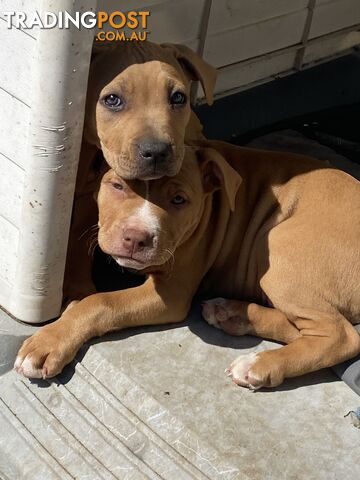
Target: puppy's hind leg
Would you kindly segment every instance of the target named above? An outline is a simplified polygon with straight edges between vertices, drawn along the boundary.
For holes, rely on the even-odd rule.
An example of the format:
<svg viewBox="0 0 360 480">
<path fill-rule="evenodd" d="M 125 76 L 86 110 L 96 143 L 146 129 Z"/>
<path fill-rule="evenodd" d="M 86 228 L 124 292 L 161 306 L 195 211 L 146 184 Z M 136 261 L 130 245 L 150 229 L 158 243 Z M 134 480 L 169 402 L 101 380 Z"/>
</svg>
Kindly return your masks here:
<svg viewBox="0 0 360 480">
<path fill-rule="evenodd" d="M 293 321 L 300 334 L 292 343 L 277 349 L 243 355 L 237 358 L 229 368 L 229 374 L 235 383 L 254 389 L 264 387 L 274 387 L 280 385 L 284 379 L 298 376 L 324 368 L 329 367 L 356 356 L 360 351 L 360 336 L 353 326 L 340 314 L 332 316 L 320 313 L 312 318 L 298 318 Z"/>
<path fill-rule="evenodd" d="M 294 324 L 288 320 L 285 314 L 276 309 L 264 307 L 257 304 L 235 300 L 229 300 L 222 298 L 216 298 L 203 302 L 202 308 L 202 315 L 208 323 L 222 329 L 230 335 L 243 335 L 248 334 L 285 343 L 290 343 L 300 336 L 300 332 Z"/>
</svg>

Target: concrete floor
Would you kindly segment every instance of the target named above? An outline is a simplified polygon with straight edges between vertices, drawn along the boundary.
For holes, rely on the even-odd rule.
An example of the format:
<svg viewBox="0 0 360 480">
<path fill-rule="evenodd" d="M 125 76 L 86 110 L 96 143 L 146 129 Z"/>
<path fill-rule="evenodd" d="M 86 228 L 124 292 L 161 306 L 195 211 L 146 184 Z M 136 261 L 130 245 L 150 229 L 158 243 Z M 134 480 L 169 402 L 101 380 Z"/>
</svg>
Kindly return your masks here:
<svg viewBox="0 0 360 480">
<path fill-rule="evenodd" d="M 234 386 L 224 373 L 224 369 L 238 354 L 276 347 L 276 344 L 253 337 L 232 337 L 206 324 L 195 307 L 188 319 L 181 324 L 130 330 L 107 336 L 82 349 L 73 363 L 55 381 L 28 381 L 11 370 L 17 350 L 24 338 L 34 332 L 36 328 L 19 324 L 0 311 L 0 478 L 5 480 L 100 479 L 177 479 L 326 480 L 337 479 L 356 480 L 360 478 L 360 432 L 345 415 L 359 406 L 360 398 L 329 369 L 287 381 L 277 389 L 254 392 Z M 268 148 L 279 140 L 293 151 L 297 142 L 304 149 L 304 141 L 291 132 L 258 140 L 259 144 Z"/>
<path fill-rule="evenodd" d="M 357 480 L 360 476 L 358 457 L 360 446 L 360 433 L 344 415 L 359 406 L 359 397 L 329 370 L 287 381 L 279 389 L 253 392 L 234 386 L 224 374 L 224 368 L 240 353 L 272 348 L 276 345 L 250 337 L 230 337 L 206 324 L 195 311 L 186 322 L 171 327 L 138 329 L 108 336 L 80 352 L 78 359 L 54 382 L 25 380 L 10 370 L 18 347 L 23 338 L 36 329 L 18 324 L 4 314 L 0 314 L 2 364 L 3 372 L 0 382 L 0 430 L 0 477 L 6 479 L 114 479 L 253 479 L 312 479 L 321 480 L 338 479 Z"/>
</svg>

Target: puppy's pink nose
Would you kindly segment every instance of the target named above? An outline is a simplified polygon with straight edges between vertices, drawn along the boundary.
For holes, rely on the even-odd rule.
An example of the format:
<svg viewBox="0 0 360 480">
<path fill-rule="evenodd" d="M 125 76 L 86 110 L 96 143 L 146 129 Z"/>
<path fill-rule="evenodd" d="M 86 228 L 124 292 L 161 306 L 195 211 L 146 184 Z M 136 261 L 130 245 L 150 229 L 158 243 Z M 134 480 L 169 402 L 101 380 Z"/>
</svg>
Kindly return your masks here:
<svg viewBox="0 0 360 480">
<path fill-rule="evenodd" d="M 143 250 L 147 247 L 153 247 L 153 236 L 147 231 L 133 228 L 129 228 L 124 231 L 122 240 L 123 246 L 130 254 L 135 254 Z"/>
</svg>

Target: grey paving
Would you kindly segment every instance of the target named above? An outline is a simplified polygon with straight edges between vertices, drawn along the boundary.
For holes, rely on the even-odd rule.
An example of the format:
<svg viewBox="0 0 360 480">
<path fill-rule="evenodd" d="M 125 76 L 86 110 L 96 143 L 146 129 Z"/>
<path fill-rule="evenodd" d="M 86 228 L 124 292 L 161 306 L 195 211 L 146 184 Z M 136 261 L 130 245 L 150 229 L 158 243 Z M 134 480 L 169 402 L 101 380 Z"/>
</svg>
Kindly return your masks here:
<svg viewBox="0 0 360 480">
<path fill-rule="evenodd" d="M 360 434 L 345 414 L 359 405 L 359 397 L 329 370 L 288 381 L 278 389 L 253 393 L 232 384 L 222 371 L 238 353 L 276 347 L 272 343 L 249 337 L 239 338 L 231 337 L 207 325 L 195 311 L 186 322 L 169 327 L 138 329 L 108 336 L 81 351 L 76 361 L 52 382 L 28 381 L 9 369 L 15 355 L 14 346 L 35 328 L 20 326 L 11 319 L 1 316 L 1 351 L 8 349 L 8 366 L 0 381 L 0 477 L 7 479 L 196 479 L 336 479 L 359 479 L 360 466 L 357 460 L 360 446 Z"/>
</svg>

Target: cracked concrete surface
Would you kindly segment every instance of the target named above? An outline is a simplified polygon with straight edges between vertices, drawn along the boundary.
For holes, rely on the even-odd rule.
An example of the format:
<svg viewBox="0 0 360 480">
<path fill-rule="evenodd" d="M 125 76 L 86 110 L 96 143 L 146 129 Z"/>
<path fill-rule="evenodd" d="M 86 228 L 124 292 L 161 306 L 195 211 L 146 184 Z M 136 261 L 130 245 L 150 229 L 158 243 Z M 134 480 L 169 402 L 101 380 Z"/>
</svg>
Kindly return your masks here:
<svg viewBox="0 0 360 480">
<path fill-rule="evenodd" d="M 4 314 L 0 315 L 1 351 L 8 365 L 0 379 L 0 430 L 0 479 L 53 479 L 57 478 L 100 479 L 105 478 L 150 479 L 289 479 L 324 480 L 342 478 L 357 480 L 360 475 L 358 456 L 360 445 L 360 433 L 344 415 L 358 406 L 360 398 L 329 369 L 287 381 L 277 389 L 254 392 L 234 386 L 224 373 L 224 368 L 240 353 L 277 347 L 273 343 L 250 337 L 231 337 L 205 323 L 195 308 L 186 322 L 171 326 L 139 328 L 105 336 L 82 349 L 77 358 L 58 378 L 50 382 L 25 380 L 9 369 L 21 340 L 34 331 L 34 327 L 19 325 Z"/>
</svg>

